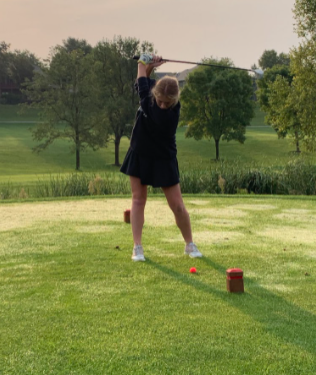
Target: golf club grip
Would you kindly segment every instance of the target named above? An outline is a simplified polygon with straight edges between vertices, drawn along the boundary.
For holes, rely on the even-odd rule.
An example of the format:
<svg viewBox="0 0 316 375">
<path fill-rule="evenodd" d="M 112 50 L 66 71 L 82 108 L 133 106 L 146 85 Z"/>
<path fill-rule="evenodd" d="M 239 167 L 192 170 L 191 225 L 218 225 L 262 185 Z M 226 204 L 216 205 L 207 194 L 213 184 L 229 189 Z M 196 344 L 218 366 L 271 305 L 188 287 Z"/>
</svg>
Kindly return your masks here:
<svg viewBox="0 0 316 375">
<path fill-rule="evenodd" d="M 132 59 L 135 60 L 139 60 L 140 56 L 138 55 L 134 55 Z M 162 61 L 166 61 L 168 60 L 162 59 L 160 60 Z"/>
</svg>

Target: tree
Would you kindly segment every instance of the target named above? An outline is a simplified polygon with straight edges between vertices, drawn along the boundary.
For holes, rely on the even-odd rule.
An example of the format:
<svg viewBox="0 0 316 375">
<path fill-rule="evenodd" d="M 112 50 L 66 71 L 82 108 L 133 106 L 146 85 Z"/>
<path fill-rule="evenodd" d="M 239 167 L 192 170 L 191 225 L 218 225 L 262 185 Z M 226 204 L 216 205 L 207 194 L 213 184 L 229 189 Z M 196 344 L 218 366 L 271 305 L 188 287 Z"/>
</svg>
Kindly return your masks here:
<svg viewBox="0 0 316 375">
<path fill-rule="evenodd" d="M 293 49 L 291 55 L 291 70 L 295 77 L 294 85 L 295 89 L 295 100 L 293 104 L 297 110 L 298 116 L 300 120 L 304 134 L 304 141 L 305 145 L 308 150 L 315 150 L 316 140 L 316 110 L 315 106 L 316 100 L 316 63 L 315 59 L 316 53 L 316 40 L 312 39 L 303 43 L 298 47 Z"/>
<path fill-rule="evenodd" d="M 24 51 L 15 50 L 14 53 L 10 53 L 9 60 L 9 75 L 12 80 L 21 88 L 26 79 L 32 80 L 34 73 L 36 67 L 40 67 L 42 65 L 37 57 L 33 54 L 26 50 Z"/>
<path fill-rule="evenodd" d="M 316 39 L 316 4 L 315 0 L 296 0 L 294 8 L 294 16 L 296 20 L 296 24 L 295 31 L 297 32 L 298 36 L 303 38 L 310 39 Z"/>
<path fill-rule="evenodd" d="M 10 45 L 4 42 L 0 42 L 0 80 L 3 80 L 5 78 L 9 78 L 15 83 L 20 86 L 27 79 L 31 80 L 33 76 L 34 72 L 34 68 L 41 65 L 39 59 L 33 54 L 26 50 L 22 51 L 16 50 L 13 52 L 10 51 Z"/>
<path fill-rule="evenodd" d="M 293 138 L 296 148 L 296 152 L 300 153 L 300 141 L 305 139 L 295 103 L 295 88 L 287 78 L 278 74 L 274 82 L 269 82 L 268 87 L 270 92 L 268 100 L 269 104 L 267 108 L 269 121 L 277 132 L 279 138 L 285 138 L 288 134 Z"/>
<path fill-rule="evenodd" d="M 278 65 L 284 65 L 289 66 L 290 64 L 290 55 L 285 53 L 280 53 L 278 57 Z"/>
<path fill-rule="evenodd" d="M 3 41 L 1 42 L 0 43 L 0 82 L 4 80 L 8 73 L 8 52 L 10 47 L 11 46 Z"/>
<path fill-rule="evenodd" d="M 265 50 L 262 55 L 258 61 L 260 67 L 264 70 L 270 68 L 271 68 L 276 65 L 289 65 L 290 61 L 289 56 L 284 53 L 280 53 L 279 56 L 275 50 Z"/>
<path fill-rule="evenodd" d="M 11 103 L 20 103 L 23 99 L 21 91 L 22 86 L 26 79 L 31 80 L 34 74 L 34 70 L 41 65 L 39 59 L 35 57 L 35 55 L 26 50 L 22 51 L 19 50 L 9 51 L 10 45 L 4 42 L 0 42 L 0 82 L 13 83 L 15 84 L 15 90 L 16 90 L 14 94 L 6 95 L 6 102 Z"/>
<path fill-rule="evenodd" d="M 267 113 L 266 122 L 271 125 L 269 118 L 269 95 L 270 93 L 269 84 L 274 82 L 279 75 L 286 78 L 291 84 L 293 77 L 290 71 L 290 67 L 285 65 L 277 65 L 269 68 L 265 71 L 264 75 L 257 83 L 259 90 L 257 91 L 257 95 L 258 101 L 262 110 Z"/>
<path fill-rule="evenodd" d="M 316 21 L 315 17 L 316 13 L 316 5 L 315 0 L 296 0 L 295 4 L 294 13 L 296 21 L 296 30 L 300 38 L 302 38 L 298 47 L 291 50 L 291 73 L 296 76 L 293 84 L 295 89 L 295 100 L 293 104 L 297 109 L 298 114 L 304 135 L 304 142 L 308 150 L 314 150 L 316 143 L 316 107 L 315 109 L 316 96 Z"/>
<path fill-rule="evenodd" d="M 262 55 L 260 59 L 258 61 L 260 67 L 264 70 L 268 68 L 272 68 L 273 66 L 278 64 L 278 55 L 276 51 L 274 50 L 265 50 Z"/>
<path fill-rule="evenodd" d="M 76 170 L 80 170 L 80 152 L 89 146 L 94 150 L 105 145 L 107 139 L 105 117 L 101 115 L 98 99 L 97 85 L 96 78 L 93 71 L 93 59 L 91 54 L 84 55 L 83 51 L 77 49 L 69 52 L 64 48 L 57 46 L 52 52 L 52 58 L 48 66 L 43 67 L 42 71 L 37 73 L 32 81 L 28 82 L 24 91 L 33 105 L 40 108 L 42 117 L 46 122 L 37 125 L 33 132 L 33 138 L 38 141 L 44 141 L 33 149 L 38 152 L 44 150 L 57 139 L 69 139 L 73 144 L 72 150 L 76 153 Z"/>
<path fill-rule="evenodd" d="M 84 55 L 88 54 L 92 52 L 93 48 L 86 40 L 82 39 L 78 39 L 71 37 L 70 37 L 66 39 L 68 40 L 63 40 L 63 44 L 61 47 L 65 49 L 66 49 L 67 52 L 72 52 L 75 50 L 81 50 L 84 54 Z"/>
<path fill-rule="evenodd" d="M 188 75 L 188 79 L 181 94 L 181 101 L 182 105 L 181 120 L 182 125 L 189 125 L 186 133 L 186 137 L 194 137 L 197 141 L 203 138 L 210 139 L 214 139 L 216 150 L 216 160 L 219 160 L 219 143 L 221 139 L 228 141 L 236 140 L 244 144 L 246 127 L 250 122 L 254 115 L 253 104 L 251 97 L 253 93 L 252 80 L 246 72 L 230 70 L 231 69 L 211 68 L 201 66 Z M 209 63 L 231 66 L 232 64 L 229 59 L 222 59 L 220 62 L 209 59 L 204 62 Z"/>
<path fill-rule="evenodd" d="M 153 52 L 153 45 L 146 41 L 142 43 L 137 39 L 133 38 L 123 38 L 119 36 L 110 41 L 106 40 L 98 43 L 94 50 L 95 62 L 95 70 L 98 77 L 98 82 L 100 89 L 101 100 L 103 101 L 103 110 L 109 122 L 109 134 L 111 134 L 111 139 L 115 145 L 115 165 L 120 166 L 119 155 L 119 149 L 121 138 L 124 136 L 130 137 L 132 128 L 131 124 L 133 123 L 138 103 L 137 93 L 134 88 L 137 75 L 137 66 L 132 59 L 133 55 L 138 55 L 144 51 Z"/>
<path fill-rule="evenodd" d="M 266 114 L 265 119 L 266 123 L 272 126 L 276 132 L 279 138 L 284 138 L 288 136 L 292 137 L 296 146 L 296 152 L 300 152 L 300 143 L 304 138 L 300 121 L 298 115 L 294 100 L 295 90 L 293 83 L 294 78 L 290 70 L 290 67 L 286 65 L 278 65 L 266 70 L 262 79 L 258 81 L 259 90 L 257 92 L 257 97 L 261 108 Z"/>
</svg>

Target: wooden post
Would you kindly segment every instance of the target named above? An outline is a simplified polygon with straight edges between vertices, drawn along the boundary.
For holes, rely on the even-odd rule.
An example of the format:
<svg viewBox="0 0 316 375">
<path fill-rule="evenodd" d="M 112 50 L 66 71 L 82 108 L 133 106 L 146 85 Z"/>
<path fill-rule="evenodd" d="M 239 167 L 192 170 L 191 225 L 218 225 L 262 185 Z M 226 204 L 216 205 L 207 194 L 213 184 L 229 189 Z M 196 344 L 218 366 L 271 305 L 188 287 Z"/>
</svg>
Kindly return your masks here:
<svg viewBox="0 0 316 375">
<path fill-rule="evenodd" d="M 241 269 L 237 268 L 226 269 L 227 281 L 226 279 L 227 289 L 230 292 L 239 292 L 243 293 L 244 291 L 243 272 Z"/>
<path fill-rule="evenodd" d="M 124 212 L 124 222 L 126 223 L 130 223 L 130 209 L 126 209 Z"/>
</svg>

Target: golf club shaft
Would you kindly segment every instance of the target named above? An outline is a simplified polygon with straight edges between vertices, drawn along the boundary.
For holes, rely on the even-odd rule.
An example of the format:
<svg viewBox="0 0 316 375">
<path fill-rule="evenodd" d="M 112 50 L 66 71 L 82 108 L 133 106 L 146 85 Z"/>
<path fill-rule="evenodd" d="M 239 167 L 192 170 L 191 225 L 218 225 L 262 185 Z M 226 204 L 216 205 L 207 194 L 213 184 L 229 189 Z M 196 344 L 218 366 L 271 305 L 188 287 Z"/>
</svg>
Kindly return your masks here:
<svg viewBox="0 0 316 375">
<path fill-rule="evenodd" d="M 161 59 L 161 61 L 166 62 L 182 63 L 186 64 L 190 64 L 206 66 L 221 68 L 240 70 L 247 71 L 254 71 L 251 69 L 242 68 L 227 66 L 219 65 L 203 63 L 193 62 L 184 61 L 167 59 Z M 135 60 L 139 60 L 140 56 L 133 56 L 134 61 Z"/>
</svg>

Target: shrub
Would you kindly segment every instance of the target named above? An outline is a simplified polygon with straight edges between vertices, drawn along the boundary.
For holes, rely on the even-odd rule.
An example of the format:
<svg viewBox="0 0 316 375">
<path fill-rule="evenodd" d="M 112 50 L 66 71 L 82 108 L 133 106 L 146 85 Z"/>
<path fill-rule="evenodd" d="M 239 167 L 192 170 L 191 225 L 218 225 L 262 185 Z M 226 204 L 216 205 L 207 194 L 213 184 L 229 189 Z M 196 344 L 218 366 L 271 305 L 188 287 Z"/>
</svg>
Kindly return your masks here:
<svg viewBox="0 0 316 375">
<path fill-rule="evenodd" d="M 104 192 L 104 180 L 98 175 L 93 179 L 95 180 L 90 180 L 88 187 L 89 194 L 94 195 L 101 195 L 101 192 Z"/>
<path fill-rule="evenodd" d="M 21 188 L 20 192 L 19 193 L 19 197 L 20 199 L 24 199 L 28 198 L 28 194 L 26 192 L 24 188 Z"/>
<path fill-rule="evenodd" d="M 316 191 L 316 166 L 311 164 L 310 162 L 305 162 L 301 159 L 294 159 L 285 166 L 283 182 L 286 193 L 294 195 L 315 195 Z"/>
<path fill-rule="evenodd" d="M 294 159 L 281 169 L 270 168 L 255 166 L 243 166 L 240 160 L 233 163 L 221 162 L 211 165 L 209 169 L 199 169 L 196 165 L 182 171 L 180 177 L 182 193 L 193 194 L 207 193 L 212 194 L 243 194 L 247 193 L 262 194 L 287 194 L 316 195 L 316 166 L 300 158 Z M 31 192 L 14 186 L 10 183 L 0 185 L 0 199 L 35 197 L 55 197 L 101 195 L 109 195 L 130 194 L 131 190 L 129 180 L 125 175 L 113 172 L 105 173 L 96 174 L 90 173 L 75 173 L 53 176 L 48 180 L 39 180 Z M 149 187 L 148 191 L 152 194 L 161 193 L 161 189 Z"/>
</svg>

